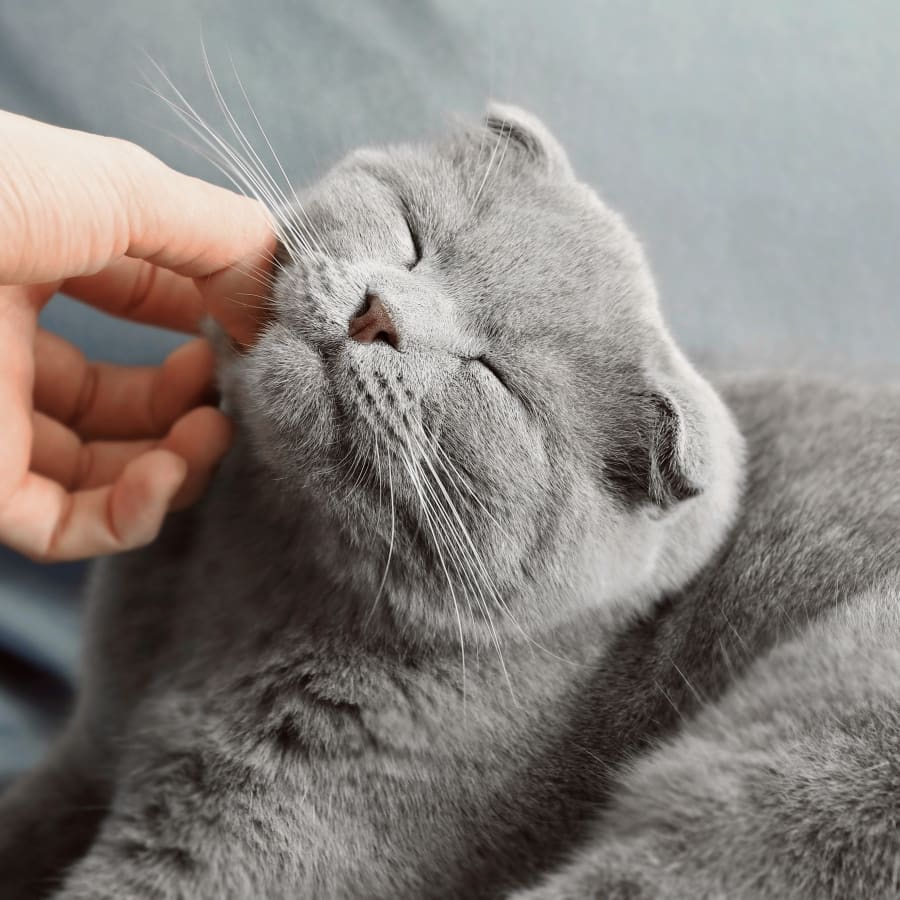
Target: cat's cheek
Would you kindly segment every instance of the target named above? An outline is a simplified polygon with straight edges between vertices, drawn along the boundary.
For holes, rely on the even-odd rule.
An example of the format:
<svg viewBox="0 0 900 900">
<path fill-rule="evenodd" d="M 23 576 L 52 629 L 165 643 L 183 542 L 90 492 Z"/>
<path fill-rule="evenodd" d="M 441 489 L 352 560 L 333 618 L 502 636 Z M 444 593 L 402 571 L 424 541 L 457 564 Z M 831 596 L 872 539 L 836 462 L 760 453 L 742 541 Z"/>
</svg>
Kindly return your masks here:
<svg viewBox="0 0 900 900">
<path fill-rule="evenodd" d="M 320 357 L 305 343 L 286 330 L 275 328 L 265 334 L 258 344 L 241 360 L 233 375 L 234 395 L 233 402 L 251 441 L 278 470 L 277 475 L 289 480 L 312 458 L 316 458 L 333 438 L 334 420 L 332 405 Z"/>
<path fill-rule="evenodd" d="M 441 448 L 450 458 L 455 479 L 463 474 L 478 502 L 472 501 L 472 532 L 478 536 L 479 550 L 485 561 L 503 577 L 513 578 L 519 572 L 522 559 L 539 541 L 540 531 L 552 527 L 553 518 L 545 513 L 553 504 L 553 486 L 556 480 L 541 434 L 518 402 L 489 383 L 446 404 L 441 429 Z M 459 497 L 467 499 L 473 496 L 463 489 Z"/>
</svg>

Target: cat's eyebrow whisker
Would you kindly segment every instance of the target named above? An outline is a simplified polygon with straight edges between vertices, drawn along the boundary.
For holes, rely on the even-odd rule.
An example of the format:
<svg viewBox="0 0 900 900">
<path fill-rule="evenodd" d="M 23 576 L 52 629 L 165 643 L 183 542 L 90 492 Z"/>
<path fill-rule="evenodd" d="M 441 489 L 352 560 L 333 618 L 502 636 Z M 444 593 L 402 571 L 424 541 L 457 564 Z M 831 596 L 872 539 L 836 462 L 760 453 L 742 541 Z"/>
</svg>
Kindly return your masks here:
<svg viewBox="0 0 900 900">
<path fill-rule="evenodd" d="M 320 237 L 315 228 L 298 196 L 296 191 L 283 166 L 255 110 L 252 105 L 247 92 L 236 68 L 233 58 L 229 57 L 234 76 L 248 109 L 282 176 L 288 189 L 291 193 L 295 207 L 299 210 L 304 219 L 304 227 L 312 242 L 316 245 L 316 249 L 322 252 Z"/>
<path fill-rule="evenodd" d="M 264 204 L 279 226 L 290 231 L 291 223 L 280 213 L 279 204 L 265 183 L 253 169 L 247 160 L 243 157 L 204 120 L 174 84 L 162 68 L 153 58 L 147 57 L 178 102 L 176 102 L 155 88 L 148 80 L 147 89 L 165 103 L 209 149 L 221 161 L 221 165 L 214 163 L 239 191 L 249 194 Z M 292 235 L 307 252 L 312 252 L 310 247 L 297 235 Z M 282 238 L 289 247 L 294 246 L 283 233 Z"/>
<path fill-rule="evenodd" d="M 243 163 L 230 159 L 228 154 L 216 147 L 193 122 L 188 114 L 161 93 L 148 88 L 174 111 L 189 129 L 206 144 L 215 155 L 204 152 L 190 142 L 176 135 L 172 136 L 205 159 L 230 182 L 237 191 L 254 198 L 263 204 L 271 216 L 281 238 L 290 251 L 296 255 L 297 249 L 292 241 L 288 240 L 284 232 L 289 223 L 280 214 L 278 210 L 266 196 L 264 191 L 255 185 L 253 177 L 246 174 Z"/>
<path fill-rule="evenodd" d="M 267 168 L 230 110 L 213 72 L 204 42 L 201 41 L 202 56 L 206 73 L 219 107 L 236 139 L 245 151 L 248 164 L 252 165 L 261 183 L 265 185 L 276 202 L 276 206 L 290 207 L 290 201 Z M 242 92 L 259 130 L 274 156 L 271 145 L 241 85 Z M 311 251 L 314 243 L 310 234 L 304 233 Z M 289 225 L 285 216 L 285 227 L 296 228 L 292 220 Z M 315 246 L 316 251 L 321 252 L 321 247 Z M 294 234 L 299 239 L 301 235 Z"/>
<path fill-rule="evenodd" d="M 487 184 L 497 152 L 501 142 L 504 143 L 502 154 L 493 173 L 495 178 L 499 170 L 507 151 L 512 133 L 512 129 L 505 125 L 501 128 L 501 132 L 497 137 L 493 150 L 487 164 L 483 178 L 470 207 L 469 216 L 471 218 L 475 211 L 478 202 Z"/>
<path fill-rule="evenodd" d="M 472 202 L 470 209 L 470 218 L 474 213 L 479 200 L 487 183 L 492 167 L 495 161 L 501 138 L 499 134 L 495 140 L 484 171 L 483 176 Z"/>
<path fill-rule="evenodd" d="M 290 202 L 259 156 L 252 144 L 246 136 L 229 107 L 214 75 L 204 43 L 201 41 L 202 56 L 206 73 L 218 105 L 227 123 L 239 144 L 247 155 L 245 159 L 249 167 L 253 168 L 260 184 L 265 187 L 274 207 L 290 207 Z M 294 237 L 304 243 L 294 223 L 286 215 L 282 220 L 285 227 L 294 231 Z M 305 244 L 311 252 L 313 242 L 307 233 Z M 269 142 L 256 118 L 257 124 L 267 143 Z M 256 117 L 251 108 L 251 113 Z"/>
<path fill-rule="evenodd" d="M 505 140 L 502 152 L 495 168 L 493 177 L 496 179 L 499 174 L 504 162 L 509 146 L 512 132 L 512 128 L 506 128 Z"/>
<path fill-rule="evenodd" d="M 501 137 L 498 135 L 489 158 L 481 181 L 470 206 L 469 215 L 470 219 L 473 215 L 476 207 L 486 183 L 498 149 Z"/>
<path fill-rule="evenodd" d="M 480 127 L 481 135 L 479 143 L 478 153 L 473 171 L 477 172 L 480 167 L 482 160 L 482 156 L 484 148 L 485 139 L 490 131 L 485 127 Z"/>
<path fill-rule="evenodd" d="M 205 160 L 214 168 L 240 193 L 253 197 L 263 204 L 274 220 L 276 227 L 283 228 L 285 224 L 278 219 L 278 211 L 270 208 L 270 204 L 259 195 L 259 191 L 250 184 L 241 167 L 219 148 L 215 146 L 208 136 L 200 130 L 193 115 L 183 109 L 159 91 L 148 84 L 138 85 L 151 93 L 170 108 L 188 129 L 203 142 L 207 150 L 182 136 L 162 127 L 157 129 Z"/>
</svg>

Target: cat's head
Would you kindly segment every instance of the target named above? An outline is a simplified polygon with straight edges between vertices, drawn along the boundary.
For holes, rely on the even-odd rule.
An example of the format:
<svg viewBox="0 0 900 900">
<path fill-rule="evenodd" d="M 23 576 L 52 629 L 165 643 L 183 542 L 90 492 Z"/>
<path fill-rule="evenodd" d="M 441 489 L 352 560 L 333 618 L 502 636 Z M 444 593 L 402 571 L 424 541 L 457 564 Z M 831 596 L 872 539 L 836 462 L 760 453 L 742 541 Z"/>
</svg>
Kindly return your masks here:
<svg viewBox="0 0 900 900">
<path fill-rule="evenodd" d="M 488 616 L 498 629 L 566 615 L 574 604 L 622 605 L 678 586 L 696 572 L 722 538 L 736 505 L 741 440 L 719 398 L 677 350 L 659 315 L 653 282 L 639 246 L 620 218 L 575 176 L 562 148 L 538 121 L 518 109 L 494 105 L 478 127 L 463 127 L 436 143 L 356 151 L 301 196 L 286 227 L 273 290 L 272 319 L 257 344 L 230 364 L 224 381 L 233 406 L 287 508 L 314 509 L 339 535 L 330 563 L 360 590 L 418 628 L 485 633 Z"/>
</svg>

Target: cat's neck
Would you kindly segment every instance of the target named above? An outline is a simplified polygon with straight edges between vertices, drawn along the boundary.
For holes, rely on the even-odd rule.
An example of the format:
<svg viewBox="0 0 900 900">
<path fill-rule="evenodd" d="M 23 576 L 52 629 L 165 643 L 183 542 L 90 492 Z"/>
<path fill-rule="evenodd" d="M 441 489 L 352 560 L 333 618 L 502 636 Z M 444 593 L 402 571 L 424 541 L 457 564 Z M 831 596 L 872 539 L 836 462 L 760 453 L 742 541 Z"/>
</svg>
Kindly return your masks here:
<svg viewBox="0 0 900 900">
<path fill-rule="evenodd" d="M 474 678 L 476 665 L 485 664 L 485 678 L 496 679 L 492 661 L 501 657 L 558 657 L 563 664 L 583 658 L 583 622 L 604 622 L 609 631 L 608 616 L 585 596 L 568 614 L 543 621 L 518 615 L 503 597 L 495 607 L 485 609 L 480 598 L 442 582 L 440 574 L 424 586 L 405 562 L 402 549 L 397 547 L 388 566 L 383 554 L 352 545 L 339 526 L 299 492 L 288 493 L 255 461 L 245 446 L 237 445 L 227 460 L 211 492 L 197 512 L 194 538 L 202 545 L 197 558 L 215 559 L 215 566 L 195 573 L 197 584 L 187 590 L 214 596 L 216 604 L 228 604 L 228 611 L 206 608 L 196 613 L 198 630 L 203 628 L 206 641 L 221 628 L 221 642 L 278 640 L 283 636 L 312 652 L 319 646 L 326 655 L 340 646 L 365 655 L 418 660 L 454 669 L 464 656 Z M 537 595 L 528 598 L 532 607 L 540 606 L 549 587 L 535 581 L 521 587 Z"/>
</svg>

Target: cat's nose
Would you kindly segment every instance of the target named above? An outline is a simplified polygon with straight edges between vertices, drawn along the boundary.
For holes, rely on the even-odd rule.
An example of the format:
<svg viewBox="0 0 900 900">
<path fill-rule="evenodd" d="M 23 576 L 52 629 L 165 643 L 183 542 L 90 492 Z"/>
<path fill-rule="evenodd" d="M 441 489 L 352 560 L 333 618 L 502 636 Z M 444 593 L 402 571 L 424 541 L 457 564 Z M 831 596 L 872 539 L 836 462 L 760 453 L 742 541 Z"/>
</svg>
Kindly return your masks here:
<svg viewBox="0 0 900 900">
<path fill-rule="evenodd" d="M 364 344 L 370 344 L 379 341 L 383 341 L 395 349 L 399 349 L 399 335 L 387 309 L 379 296 L 373 293 L 368 293 L 365 298 L 366 304 L 364 310 L 353 318 L 349 324 L 349 336 L 354 340 Z"/>
</svg>

